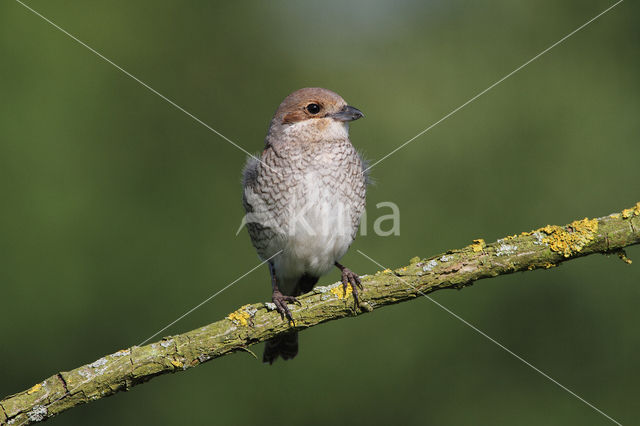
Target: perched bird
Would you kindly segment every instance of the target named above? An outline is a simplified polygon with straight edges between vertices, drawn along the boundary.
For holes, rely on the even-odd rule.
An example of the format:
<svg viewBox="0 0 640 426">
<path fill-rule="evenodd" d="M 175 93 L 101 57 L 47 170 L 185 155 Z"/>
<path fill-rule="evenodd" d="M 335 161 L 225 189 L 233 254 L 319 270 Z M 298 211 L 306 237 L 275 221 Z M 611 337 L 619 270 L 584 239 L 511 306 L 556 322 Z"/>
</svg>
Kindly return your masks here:
<svg viewBox="0 0 640 426">
<path fill-rule="evenodd" d="M 268 261 L 272 287 L 272 300 L 279 314 L 294 322 L 286 302 L 297 303 L 296 296 L 310 292 L 320 277 L 336 267 L 341 270 L 344 289 L 351 285 L 356 304 L 358 300 L 357 286 L 361 286 L 359 276 L 338 262 L 355 239 L 360 219 L 365 207 L 366 177 L 364 162 L 349 140 L 349 123 L 362 117 L 362 112 L 346 103 L 338 94 L 324 88 L 303 88 L 287 96 L 278 108 L 270 124 L 261 158 L 249 157 L 243 173 L 243 205 L 247 214 L 245 218 L 252 242 L 260 258 Z M 297 332 L 292 331 L 267 342 L 262 360 L 271 364 L 280 356 L 286 360 L 295 357 L 298 351 Z"/>
</svg>

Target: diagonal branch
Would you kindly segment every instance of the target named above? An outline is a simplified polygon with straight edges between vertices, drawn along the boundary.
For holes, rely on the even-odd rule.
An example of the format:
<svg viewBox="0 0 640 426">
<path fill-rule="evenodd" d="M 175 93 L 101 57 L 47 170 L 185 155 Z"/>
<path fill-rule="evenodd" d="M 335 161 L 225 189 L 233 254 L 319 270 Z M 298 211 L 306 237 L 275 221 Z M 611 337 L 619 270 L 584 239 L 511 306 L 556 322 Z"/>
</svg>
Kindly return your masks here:
<svg viewBox="0 0 640 426">
<path fill-rule="evenodd" d="M 624 247 L 640 243 L 640 202 L 631 208 L 602 218 L 577 220 L 565 226 L 548 225 L 537 230 L 507 237 L 490 244 L 478 239 L 469 246 L 425 259 L 413 258 L 408 265 L 394 271 L 386 270 L 362 278 L 363 288 L 360 307 L 355 308 L 350 286 L 343 290 L 341 283 L 316 288 L 311 292 L 299 298 L 301 306 L 291 306 L 296 325 L 286 324 L 268 303 L 245 305 L 221 320 L 189 332 L 165 338 L 158 342 L 140 347 L 136 346 L 113 353 L 94 362 L 67 372 L 57 373 L 27 390 L 0 400 L 0 424 L 22 425 L 44 420 L 70 408 L 127 390 L 156 376 L 185 370 L 271 338 L 294 327 L 301 330 L 332 320 L 360 315 L 384 306 L 414 299 L 422 293 L 428 293 L 445 288 L 461 288 L 471 285 L 477 280 L 520 271 L 554 267 L 565 261 L 595 253 L 617 253 L 624 262 L 631 263 L 623 252 Z"/>
</svg>

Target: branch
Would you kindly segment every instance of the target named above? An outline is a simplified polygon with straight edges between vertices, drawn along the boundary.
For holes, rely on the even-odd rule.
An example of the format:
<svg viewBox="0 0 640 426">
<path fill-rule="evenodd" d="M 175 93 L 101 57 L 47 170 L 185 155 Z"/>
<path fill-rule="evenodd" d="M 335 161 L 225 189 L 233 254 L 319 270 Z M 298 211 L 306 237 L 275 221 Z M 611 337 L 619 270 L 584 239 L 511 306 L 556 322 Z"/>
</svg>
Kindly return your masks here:
<svg viewBox="0 0 640 426">
<path fill-rule="evenodd" d="M 515 272 L 554 267 L 562 262 L 595 253 L 617 253 L 625 262 L 630 263 L 623 251 L 624 247 L 640 243 L 640 201 L 633 208 L 601 218 L 577 220 L 563 227 L 548 225 L 537 230 L 507 237 L 487 245 L 483 240 L 475 240 L 472 245 L 427 259 L 412 258 L 409 264 L 394 271 L 386 270 L 362 278 L 364 288 L 360 297 L 362 301 L 358 310 L 354 305 L 350 287 L 344 292 L 341 283 L 320 287 L 299 298 L 301 306 L 291 306 L 296 325 L 287 324 L 267 303 L 245 305 L 221 320 L 189 332 L 165 338 L 158 342 L 140 347 L 136 346 L 113 353 L 81 367 L 54 375 L 24 391 L 0 401 L 0 424 L 22 425 L 44 420 L 70 408 L 127 390 L 156 376 L 185 370 L 269 339 L 292 328 L 302 330 L 328 321 L 355 316 L 389 305 L 413 299 L 420 295 L 446 288 L 461 288 L 471 285 L 477 280 Z"/>
</svg>

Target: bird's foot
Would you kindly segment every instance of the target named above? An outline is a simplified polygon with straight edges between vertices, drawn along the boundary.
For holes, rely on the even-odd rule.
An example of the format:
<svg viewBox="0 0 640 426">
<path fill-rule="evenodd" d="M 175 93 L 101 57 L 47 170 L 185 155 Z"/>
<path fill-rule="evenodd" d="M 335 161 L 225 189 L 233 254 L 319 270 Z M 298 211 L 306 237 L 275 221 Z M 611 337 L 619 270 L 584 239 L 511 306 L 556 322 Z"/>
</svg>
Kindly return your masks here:
<svg viewBox="0 0 640 426">
<path fill-rule="evenodd" d="M 342 275 L 341 279 L 343 286 L 343 290 L 346 295 L 347 285 L 351 286 L 356 306 L 359 306 L 358 288 L 363 289 L 360 278 L 356 273 L 345 267 L 341 268 Z"/>
<path fill-rule="evenodd" d="M 299 304 L 301 303 L 293 296 L 283 295 L 279 290 L 274 290 L 272 296 L 272 300 L 276 307 L 276 310 L 280 313 L 283 318 L 286 317 L 291 323 L 295 323 L 294 322 L 292 315 L 287 305 L 287 302 Z"/>
</svg>

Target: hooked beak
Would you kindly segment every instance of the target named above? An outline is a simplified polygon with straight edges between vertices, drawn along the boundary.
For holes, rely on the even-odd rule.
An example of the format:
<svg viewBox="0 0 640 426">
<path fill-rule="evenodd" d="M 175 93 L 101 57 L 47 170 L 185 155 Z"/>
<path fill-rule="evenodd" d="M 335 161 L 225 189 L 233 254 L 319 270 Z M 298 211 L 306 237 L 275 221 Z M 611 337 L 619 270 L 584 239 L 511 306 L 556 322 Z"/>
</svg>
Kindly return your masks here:
<svg viewBox="0 0 640 426">
<path fill-rule="evenodd" d="M 345 105 L 339 112 L 329 115 L 334 119 L 338 121 L 347 122 L 356 120 L 364 116 L 362 112 L 356 108 L 348 105 Z"/>
</svg>

